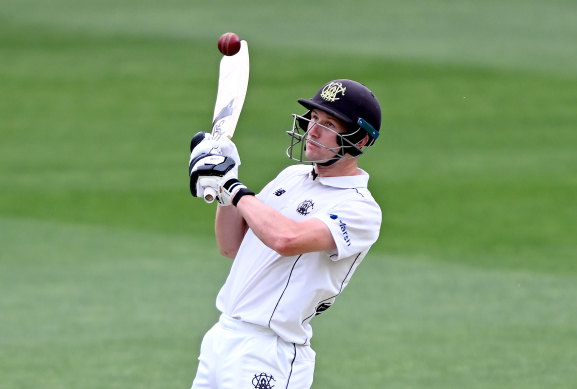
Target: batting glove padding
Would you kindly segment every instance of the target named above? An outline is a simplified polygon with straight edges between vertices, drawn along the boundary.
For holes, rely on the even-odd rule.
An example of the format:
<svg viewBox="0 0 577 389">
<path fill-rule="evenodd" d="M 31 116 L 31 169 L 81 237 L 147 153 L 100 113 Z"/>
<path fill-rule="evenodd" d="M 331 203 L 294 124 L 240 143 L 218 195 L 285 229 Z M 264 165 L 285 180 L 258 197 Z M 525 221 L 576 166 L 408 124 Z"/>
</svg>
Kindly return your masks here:
<svg viewBox="0 0 577 389">
<path fill-rule="evenodd" d="M 204 188 L 210 187 L 218 192 L 221 185 L 231 179 L 237 177 L 235 162 L 232 158 L 219 155 L 205 154 L 197 157 L 191 161 L 189 166 L 190 184 L 190 190 L 193 197 L 204 197 Z"/>
<path fill-rule="evenodd" d="M 235 144 L 230 139 L 223 137 L 215 140 L 210 133 L 199 132 L 192 138 L 190 146 L 191 153 L 189 161 L 189 167 L 193 160 L 202 155 L 209 154 L 214 154 L 229 157 L 233 159 L 237 168 L 241 163 L 239 154 Z"/>
</svg>

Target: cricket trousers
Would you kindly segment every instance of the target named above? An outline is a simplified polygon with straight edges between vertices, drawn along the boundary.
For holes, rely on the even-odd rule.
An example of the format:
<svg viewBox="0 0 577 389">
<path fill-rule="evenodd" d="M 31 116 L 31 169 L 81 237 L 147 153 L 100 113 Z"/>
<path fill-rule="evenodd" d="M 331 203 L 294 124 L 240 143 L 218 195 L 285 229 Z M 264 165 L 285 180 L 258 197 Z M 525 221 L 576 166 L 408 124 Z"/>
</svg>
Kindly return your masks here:
<svg viewBox="0 0 577 389">
<path fill-rule="evenodd" d="M 310 346 L 297 345 L 283 341 L 273 331 L 268 328 L 240 321 L 221 314 L 220 320 L 205 334 L 202 342 L 197 373 L 192 385 L 192 389 L 308 389 L 312 386 L 315 361 L 315 353 Z"/>
</svg>

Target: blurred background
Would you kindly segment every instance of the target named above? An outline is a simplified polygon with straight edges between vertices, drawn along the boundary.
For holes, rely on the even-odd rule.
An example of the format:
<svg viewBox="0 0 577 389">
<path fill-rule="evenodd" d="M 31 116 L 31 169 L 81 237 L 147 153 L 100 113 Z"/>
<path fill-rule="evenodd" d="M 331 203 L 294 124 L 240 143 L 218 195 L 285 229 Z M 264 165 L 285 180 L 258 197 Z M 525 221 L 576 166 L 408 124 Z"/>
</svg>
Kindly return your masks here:
<svg viewBox="0 0 577 389">
<path fill-rule="evenodd" d="M 150 0 L 4 0 L 0 5 L 0 388 L 190 388 L 202 335 L 219 318 L 213 302 L 232 262 L 219 256 L 213 234 L 214 207 L 189 196 L 187 170 L 190 137 L 210 127 L 218 77 L 218 36 L 232 30 L 250 43 L 252 77 L 235 138 L 242 159 L 241 180 L 257 191 L 290 162 L 285 156 L 292 113 L 304 113 L 295 100 L 310 97 L 328 80 L 347 77 L 365 83 L 379 98 L 383 111 L 382 137 L 361 159 L 361 166 L 371 174 L 370 187 L 384 214 L 380 238 L 335 306 L 314 320 L 313 347 L 318 353 L 314 388 L 577 388 L 577 203 L 577 2 L 566 0 L 539 1 L 363 0 L 336 4 L 325 0 L 310 2 Z"/>
</svg>

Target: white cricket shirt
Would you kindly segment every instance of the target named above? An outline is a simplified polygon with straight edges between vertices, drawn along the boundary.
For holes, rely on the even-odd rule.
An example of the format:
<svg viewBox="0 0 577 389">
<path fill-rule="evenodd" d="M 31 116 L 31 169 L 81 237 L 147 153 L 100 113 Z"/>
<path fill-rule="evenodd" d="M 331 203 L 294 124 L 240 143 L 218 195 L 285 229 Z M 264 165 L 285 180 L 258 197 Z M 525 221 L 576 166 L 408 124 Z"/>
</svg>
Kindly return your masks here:
<svg viewBox="0 0 577 389">
<path fill-rule="evenodd" d="M 345 288 L 355 270 L 378 237 L 382 218 L 380 209 L 367 188 L 369 176 L 364 170 L 361 175 L 337 177 L 313 177 L 311 165 L 293 165 L 284 170 L 257 195 L 260 200 L 276 209 L 285 216 L 298 221 L 313 217 L 320 219 L 328 226 L 338 249 L 328 252 L 314 252 L 288 257 L 284 257 L 263 244 L 250 229 L 245 236 L 226 281 L 217 296 L 217 308 L 226 315 L 240 320 L 270 328 L 285 341 L 298 344 L 309 345 L 312 331 L 309 321 L 317 314 L 321 313 L 332 305 L 335 299 Z"/>
</svg>

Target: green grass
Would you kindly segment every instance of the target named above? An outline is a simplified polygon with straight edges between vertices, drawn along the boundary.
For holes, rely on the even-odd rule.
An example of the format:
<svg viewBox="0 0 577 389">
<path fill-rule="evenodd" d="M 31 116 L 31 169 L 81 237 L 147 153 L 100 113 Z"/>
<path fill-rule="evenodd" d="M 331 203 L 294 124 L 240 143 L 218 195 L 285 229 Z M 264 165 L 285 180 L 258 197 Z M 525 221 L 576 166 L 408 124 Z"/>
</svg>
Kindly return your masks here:
<svg viewBox="0 0 577 389">
<path fill-rule="evenodd" d="M 94 226 L 13 219 L 5 219 L 0 223 L 3 233 L 0 243 L 11 256 L 3 259 L 0 281 L 6 291 L 0 300 L 2 339 L 0 354 L 2 388 L 29 388 L 41 383 L 50 388 L 101 388 L 104 381 L 109 388 L 140 387 L 182 387 L 189 384 L 195 368 L 195 359 L 201 336 L 217 317 L 213 300 L 231 262 L 219 258 L 211 240 L 167 234 L 128 231 Z M 316 387 L 378 387 L 383 382 L 394 388 L 439 388 L 467 386 L 473 388 L 508 388 L 512 386 L 570 388 L 577 382 L 574 366 L 577 342 L 573 336 L 577 313 L 573 308 L 577 287 L 573 276 L 555 276 L 518 270 L 507 271 L 479 269 L 474 266 L 405 259 L 375 253 L 363 264 L 352 284 L 329 313 L 316 319 L 315 347 L 318 354 Z M 34 244 L 24 246 L 20 240 L 24 236 L 34 236 Z"/>
<path fill-rule="evenodd" d="M 201 336 L 217 317 L 213 301 L 231 263 L 218 256 L 213 237 L 213 208 L 189 197 L 186 170 L 189 140 L 196 131 L 208 129 L 215 97 L 218 59 L 216 40 L 223 31 L 236 31 L 251 44 L 251 83 L 235 140 L 242 156 L 241 179 L 257 190 L 289 162 L 284 156 L 292 112 L 301 112 L 295 98 L 309 97 L 328 79 L 347 77 L 366 82 L 381 100 L 384 116 L 382 137 L 360 164 L 371 173 L 371 188 L 385 213 L 380 239 L 333 309 L 315 319 L 313 344 L 318 356 L 315 387 L 424 388 L 575 388 L 577 268 L 577 175 L 577 93 L 575 4 L 569 1 L 405 2 L 359 1 L 335 8 L 328 2 L 194 4 L 181 0 L 158 3 L 137 1 L 7 0 L 0 7 L 0 337 L 0 388 L 188 387 L 194 375 Z"/>
</svg>

